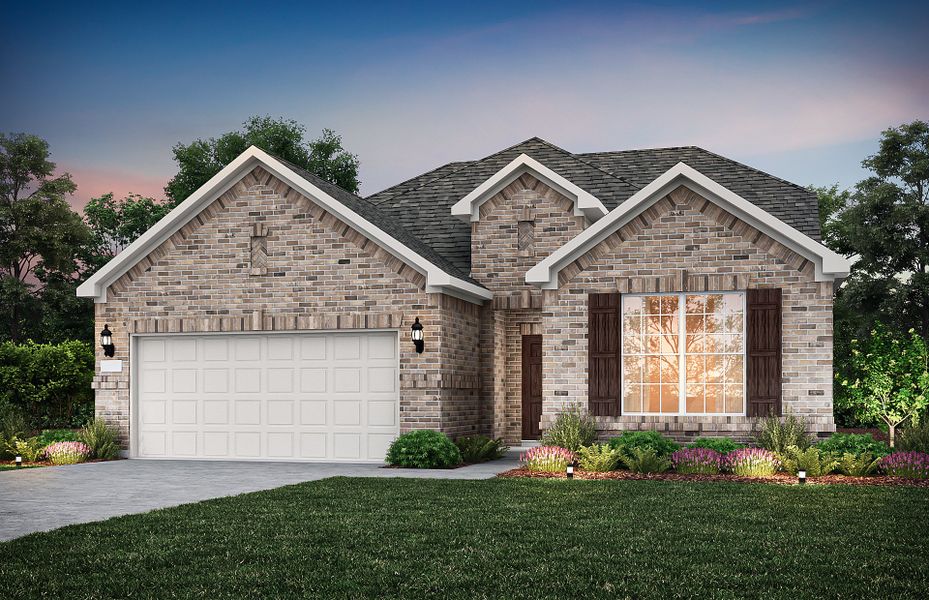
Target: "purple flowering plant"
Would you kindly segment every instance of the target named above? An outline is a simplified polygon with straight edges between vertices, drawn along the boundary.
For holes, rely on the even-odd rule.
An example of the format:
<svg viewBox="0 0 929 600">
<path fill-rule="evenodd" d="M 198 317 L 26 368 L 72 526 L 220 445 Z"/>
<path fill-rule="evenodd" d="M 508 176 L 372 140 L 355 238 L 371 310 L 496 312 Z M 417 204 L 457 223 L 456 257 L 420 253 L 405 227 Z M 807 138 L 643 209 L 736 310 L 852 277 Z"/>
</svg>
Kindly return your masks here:
<svg viewBox="0 0 929 600">
<path fill-rule="evenodd" d="M 717 474 L 721 471 L 723 464 L 723 456 L 717 451 L 707 448 L 685 448 L 675 451 L 671 456 L 671 462 L 675 471 L 686 474 Z"/>
<path fill-rule="evenodd" d="M 572 463 L 575 459 L 574 453 L 567 449 L 555 446 L 538 446 L 530 449 L 520 455 L 520 461 L 528 470 L 538 472 L 564 472 L 568 464 Z"/>
<path fill-rule="evenodd" d="M 751 477 L 761 477 L 774 475 L 781 463 L 773 452 L 762 448 L 742 448 L 729 453 L 725 458 L 726 469 L 737 475 Z"/>
<path fill-rule="evenodd" d="M 915 451 L 908 452 L 898 452 L 888 455 L 881 459 L 880 466 L 887 475 L 899 477 L 924 479 L 929 477 L 929 454 Z"/>
<path fill-rule="evenodd" d="M 45 455 L 52 464 L 59 465 L 77 464 L 86 461 L 92 455 L 91 448 L 82 442 L 74 441 L 63 441 L 51 444 L 45 448 Z"/>
</svg>

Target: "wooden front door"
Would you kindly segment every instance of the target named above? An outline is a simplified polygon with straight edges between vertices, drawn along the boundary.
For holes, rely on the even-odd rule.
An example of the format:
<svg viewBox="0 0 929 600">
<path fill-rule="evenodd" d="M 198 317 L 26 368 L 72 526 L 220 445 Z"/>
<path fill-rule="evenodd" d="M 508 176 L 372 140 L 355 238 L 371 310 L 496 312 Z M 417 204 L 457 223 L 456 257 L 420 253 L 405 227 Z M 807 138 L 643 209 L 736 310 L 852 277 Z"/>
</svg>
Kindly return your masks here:
<svg viewBox="0 0 929 600">
<path fill-rule="evenodd" d="M 540 428 L 540 422 L 542 414 L 542 335 L 522 335 L 522 439 L 538 439 L 541 433 Z"/>
</svg>

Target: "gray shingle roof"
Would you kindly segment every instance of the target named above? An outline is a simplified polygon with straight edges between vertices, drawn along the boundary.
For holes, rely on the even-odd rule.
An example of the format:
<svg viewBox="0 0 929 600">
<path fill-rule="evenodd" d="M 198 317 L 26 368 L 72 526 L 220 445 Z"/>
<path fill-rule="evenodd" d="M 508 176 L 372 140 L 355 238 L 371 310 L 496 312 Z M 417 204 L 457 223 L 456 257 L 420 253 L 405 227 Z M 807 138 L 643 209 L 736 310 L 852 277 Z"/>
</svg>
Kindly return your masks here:
<svg viewBox="0 0 929 600">
<path fill-rule="evenodd" d="M 694 146 L 611 152 L 572 154 L 539 138 L 533 138 L 479 160 L 451 163 L 372 195 L 367 199 L 463 272 L 470 272 L 470 225 L 451 215 L 451 206 L 470 192 L 520 154 L 527 154 L 595 196 L 611 210 L 677 163 L 682 162 L 702 173 L 815 240 L 820 241 L 817 197 L 813 192 L 737 162 Z"/>
<path fill-rule="evenodd" d="M 470 278 L 468 270 L 462 271 L 446 258 L 406 229 L 396 220 L 373 204 L 360 197 L 305 170 L 283 159 L 275 157 L 308 181 L 322 190 L 430 262 L 448 274 L 473 284 L 480 286 L 478 282 Z"/>
</svg>

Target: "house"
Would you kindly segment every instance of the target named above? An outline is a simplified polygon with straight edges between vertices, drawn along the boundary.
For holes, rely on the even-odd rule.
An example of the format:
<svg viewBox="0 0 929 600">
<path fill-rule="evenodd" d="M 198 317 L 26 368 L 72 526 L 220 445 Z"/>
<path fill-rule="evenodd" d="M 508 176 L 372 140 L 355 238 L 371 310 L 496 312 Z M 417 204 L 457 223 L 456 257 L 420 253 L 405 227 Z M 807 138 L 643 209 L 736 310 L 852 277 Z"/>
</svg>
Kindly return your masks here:
<svg viewBox="0 0 929 600">
<path fill-rule="evenodd" d="M 536 137 L 479 160 L 451 163 L 363 199 L 252 146 L 80 287 L 79 295 L 95 298 L 97 330 L 112 332 L 112 358 L 97 352 L 96 413 L 120 426 L 130 457 L 378 461 L 399 432 L 426 427 L 457 436 L 482 432 L 512 442 L 538 437 L 565 405 L 581 405 L 594 414 L 603 437 L 628 429 L 656 429 L 680 439 L 703 435 L 749 436 L 754 417 L 789 411 L 806 417 L 814 432 L 832 432 L 832 289 L 848 273 L 848 261 L 821 245 L 816 196 L 808 190 L 696 147 L 574 154 Z M 422 326 L 422 345 L 410 339 L 416 321 Z"/>
</svg>

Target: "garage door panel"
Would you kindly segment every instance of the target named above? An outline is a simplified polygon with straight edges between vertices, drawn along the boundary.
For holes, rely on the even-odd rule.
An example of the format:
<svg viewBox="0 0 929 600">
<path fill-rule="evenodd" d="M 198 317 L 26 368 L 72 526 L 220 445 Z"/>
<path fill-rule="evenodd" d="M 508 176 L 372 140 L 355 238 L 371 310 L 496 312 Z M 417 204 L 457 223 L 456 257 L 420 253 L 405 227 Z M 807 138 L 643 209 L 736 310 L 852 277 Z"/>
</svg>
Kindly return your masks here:
<svg viewBox="0 0 929 600">
<path fill-rule="evenodd" d="M 397 333 L 355 332 L 351 333 L 235 334 L 141 337 L 137 346 L 139 367 L 137 373 L 138 454 L 143 457 L 182 458 L 306 460 L 381 460 L 399 431 L 398 402 Z"/>
</svg>

